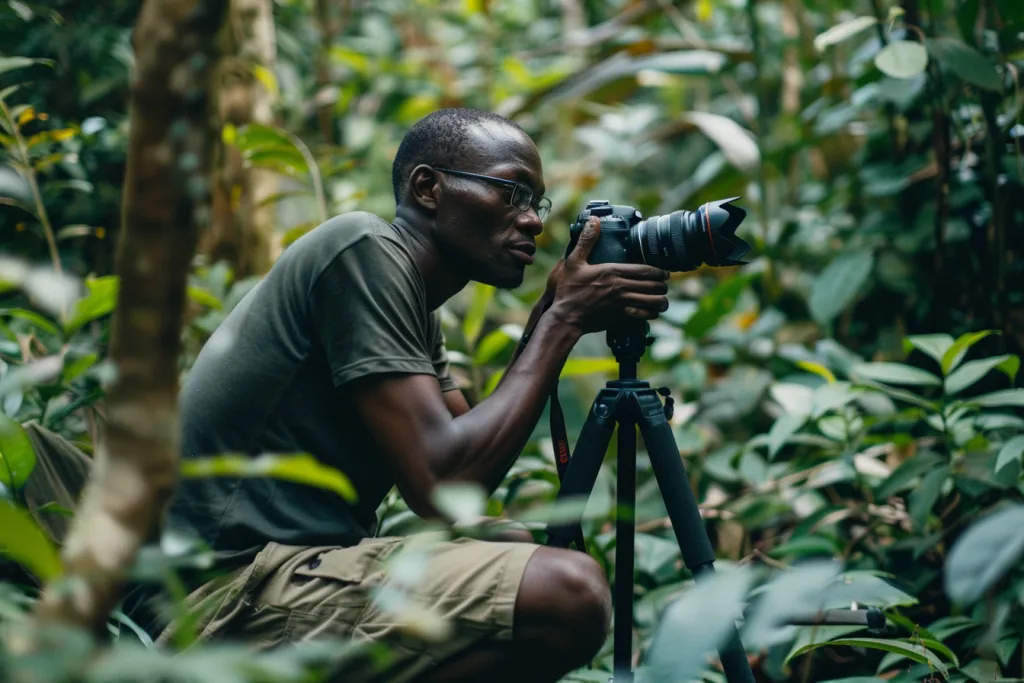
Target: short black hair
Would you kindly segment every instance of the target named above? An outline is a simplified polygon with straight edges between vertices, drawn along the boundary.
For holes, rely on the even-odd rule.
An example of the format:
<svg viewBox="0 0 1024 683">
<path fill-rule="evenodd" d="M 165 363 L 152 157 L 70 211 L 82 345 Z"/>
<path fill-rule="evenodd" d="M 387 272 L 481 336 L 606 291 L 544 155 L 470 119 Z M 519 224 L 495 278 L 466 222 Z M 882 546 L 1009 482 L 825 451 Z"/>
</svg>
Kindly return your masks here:
<svg viewBox="0 0 1024 683">
<path fill-rule="evenodd" d="M 447 108 L 433 112 L 420 120 L 407 131 L 398 149 L 392 168 L 392 181 L 396 204 L 400 203 L 412 170 L 419 164 L 437 165 L 451 168 L 459 165 L 466 150 L 466 130 L 479 123 L 502 123 L 527 135 L 518 124 L 504 117 L 488 111 L 465 108 Z"/>
</svg>

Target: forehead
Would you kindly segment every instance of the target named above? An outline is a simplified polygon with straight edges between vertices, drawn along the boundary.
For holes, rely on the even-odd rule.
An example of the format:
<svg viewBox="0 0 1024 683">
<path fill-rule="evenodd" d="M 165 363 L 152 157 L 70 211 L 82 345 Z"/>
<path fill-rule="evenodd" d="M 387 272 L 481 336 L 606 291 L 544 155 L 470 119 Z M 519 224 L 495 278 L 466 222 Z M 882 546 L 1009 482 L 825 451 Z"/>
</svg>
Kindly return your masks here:
<svg viewBox="0 0 1024 683">
<path fill-rule="evenodd" d="M 473 126 L 466 132 L 468 137 L 466 151 L 467 160 L 473 163 L 477 172 L 498 175 L 524 175 L 536 185 L 543 185 L 543 173 L 540 155 L 533 141 L 525 134 L 510 126 L 493 122 L 485 122 Z"/>
</svg>

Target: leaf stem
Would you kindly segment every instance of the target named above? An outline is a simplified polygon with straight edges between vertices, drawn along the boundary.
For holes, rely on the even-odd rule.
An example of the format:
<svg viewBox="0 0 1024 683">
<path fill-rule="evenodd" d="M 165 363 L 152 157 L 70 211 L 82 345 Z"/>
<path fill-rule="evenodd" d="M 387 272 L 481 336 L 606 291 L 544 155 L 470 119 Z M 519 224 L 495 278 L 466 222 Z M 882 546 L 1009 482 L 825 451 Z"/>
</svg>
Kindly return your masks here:
<svg viewBox="0 0 1024 683">
<path fill-rule="evenodd" d="M 317 207 L 319 219 L 321 223 L 326 221 L 328 217 L 328 213 L 323 184 L 319 169 L 315 159 L 309 149 L 298 137 L 288 131 L 283 131 L 303 157 L 309 169 L 314 189 L 315 199 Z"/>
<path fill-rule="evenodd" d="M 17 143 L 21 162 L 25 169 L 26 177 L 32 191 L 37 217 L 43 228 L 53 266 L 58 275 L 63 275 L 59 254 L 56 244 L 54 233 L 41 197 L 41 194 L 24 139 L 21 133 L 19 124 L 12 115 L 4 100 L 0 97 L 0 107 L 5 117 L 11 123 L 11 129 Z M 62 302 L 62 315 L 65 313 Z"/>
</svg>

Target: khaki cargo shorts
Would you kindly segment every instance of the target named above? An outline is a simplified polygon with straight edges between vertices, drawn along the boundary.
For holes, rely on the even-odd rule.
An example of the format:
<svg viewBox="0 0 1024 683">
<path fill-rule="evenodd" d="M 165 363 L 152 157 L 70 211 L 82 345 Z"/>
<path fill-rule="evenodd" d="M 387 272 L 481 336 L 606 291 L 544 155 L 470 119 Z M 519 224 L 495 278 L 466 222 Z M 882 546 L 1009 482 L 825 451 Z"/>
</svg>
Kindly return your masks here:
<svg viewBox="0 0 1024 683">
<path fill-rule="evenodd" d="M 249 565 L 196 590 L 186 601 L 197 617 L 199 640 L 241 641 L 261 651 L 304 641 L 323 640 L 368 645 L 374 654 L 355 658 L 342 666 L 335 680 L 350 682 L 383 681 L 398 683 L 414 680 L 436 664 L 486 641 L 512 639 L 514 604 L 526 565 L 539 545 L 520 542 L 499 542 L 471 539 L 431 539 L 425 534 L 405 537 L 370 538 L 353 547 L 297 547 L 270 543 Z M 158 638 L 158 644 L 168 644 L 173 637 L 173 624 Z"/>
</svg>

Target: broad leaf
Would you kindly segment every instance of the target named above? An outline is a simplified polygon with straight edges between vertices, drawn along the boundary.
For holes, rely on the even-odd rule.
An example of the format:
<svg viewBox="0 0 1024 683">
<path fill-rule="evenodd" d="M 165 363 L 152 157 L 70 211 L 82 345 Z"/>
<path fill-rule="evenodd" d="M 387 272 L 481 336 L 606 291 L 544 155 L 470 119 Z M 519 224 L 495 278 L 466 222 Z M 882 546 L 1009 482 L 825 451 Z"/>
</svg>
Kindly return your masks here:
<svg viewBox="0 0 1024 683">
<path fill-rule="evenodd" d="M 473 287 L 472 300 L 463 320 L 462 330 L 468 344 L 473 347 L 483 326 L 488 306 L 495 295 L 496 289 L 492 286 L 481 283 L 475 283 Z"/>
<path fill-rule="evenodd" d="M 356 491 L 348 478 L 338 470 L 322 464 L 313 456 L 306 454 L 285 455 L 265 454 L 255 457 L 233 454 L 226 454 L 216 456 L 184 460 L 181 465 L 181 473 L 183 477 L 198 478 L 218 476 L 255 477 L 271 477 L 319 487 L 335 492 L 352 503 L 357 499 Z"/>
<path fill-rule="evenodd" d="M 77 301 L 72 308 L 68 319 L 64 326 L 65 334 L 69 336 L 73 334 L 89 322 L 108 314 L 115 309 L 118 295 L 119 281 L 117 276 L 113 275 L 86 280 L 89 292 L 84 298 Z"/>
<path fill-rule="evenodd" d="M 828 47 L 848 39 L 868 28 L 875 26 L 879 22 L 874 16 L 859 16 L 832 27 L 815 37 L 814 42 L 815 48 L 819 51 L 823 51 Z"/>
<path fill-rule="evenodd" d="M 907 40 L 901 40 L 892 42 L 877 53 L 874 59 L 875 64 L 879 70 L 893 78 L 906 79 L 913 78 L 925 70 L 928 62 L 928 53 L 925 47 L 919 43 Z"/>
<path fill-rule="evenodd" d="M 482 486 L 469 482 L 446 482 L 435 487 L 431 497 L 433 503 L 437 510 L 446 515 L 448 519 L 455 523 L 470 524 L 479 520 L 485 512 L 487 493 Z"/>
<path fill-rule="evenodd" d="M 971 361 L 963 365 L 946 377 L 945 382 L 945 390 L 948 395 L 954 395 L 968 388 L 983 378 L 992 369 L 1002 366 L 1016 358 L 1015 356 L 1004 355 Z"/>
<path fill-rule="evenodd" d="M 996 69 L 995 63 L 970 46 L 955 38 L 949 37 L 930 38 L 926 42 L 927 51 L 935 60 L 958 76 L 962 80 L 985 89 L 997 92 L 1002 91 L 1002 79 Z"/>
<path fill-rule="evenodd" d="M 54 579 L 61 574 L 62 569 L 60 559 L 52 543 L 28 512 L 7 500 L 0 499 L 0 554 L 6 555 L 24 566 L 36 576 L 45 581 Z"/>
<path fill-rule="evenodd" d="M 892 384 L 918 386 L 941 386 L 941 380 L 930 372 L 904 364 L 892 362 L 876 362 L 855 365 L 851 370 L 851 375 L 865 378 L 885 383 Z"/>
<path fill-rule="evenodd" d="M 772 426 L 769 432 L 768 439 L 768 451 L 769 459 L 774 459 L 778 452 L 791 436 L 799 430 L 806 422 L 807 418 L 806 414 L 803 415 L 786 413 L 779 417 Z"/>
<path fill-rule="evenodd" d="M 9 488 L 18 489 L 22 488 L 35 467 L 36 461 L 36 456 L 29 438 L 20 424 L 4 414 L 0 412 L 0 483 Z"/>
<path fill-rule="evenodd" d="M 846 309 L 856 298 L 872 271 L 874 264 L 874 253 L 866 249 L 840 253 L 812 282 L 809 303 L 811 315 L 819 324 L 826 325 Z"/>
<path fill-rule="evenodd" d="M 941 659 L 930 650 L 918 643 L 892 639 L 860 638 L 842 638 L 820 643 L 814 643 L 792 653 L 794 657 L 809 651 L 823 647 L 848 646 L 874 649 L 898 653 L 920 663 L 927 663 L 942 673 L 943 676 L 948 676 L 948 669 Z"/>
<path fill-rule="evenodd" d="M 51 59 L 33 58 L 29 58 L 21 56 L 5 56 L 0 58 L 0 74 L 13 70 L 24 68 L 37 64 L 51 66 L 56 63 Z"/>
<path fill-rule="evenodd" d="M 1024 506 L 1014 503 L 973 524 L 954 544 L 946 560 L 944 576 L 946 593 L 955 603 L 968 604 L 975 602 L 1010 569 L 1017 565 L 1024 550 Z"/>
<path fill-rule="evenodd" d="M 760 153 L 758 145 L 752 134 L 732 119 L 721 115 L 706 112 L 690 111 L 680 115 L 696 126 L 719 147 L 726 159 L 738 169 L 750 173 L 757 169 L 760 164 Z"/>
<path fill-rule="evenodd" d="M 1021 458 L 1024 453 L 1024 434 L 1015 437 L 1006 442 L 999 450 L 994 469 L 997 473 L 1004 467 L 1014 462 L 1020 462 Z"/>
<path fill-rule="evenodd" d="M 944 354 L 941 362 L 943 374 L 948 374 L 959 365 L 969 348 L 982 339 L 996 332 L 992 330 L 985 330 L 974 333 L 968 333 L 960 336 L 948 350 Z"/>
<path fill-rule="evenodd" d="M 700 299 L 696 312 L 687 319 L 683 326 L 683 330 L 687 337 L 694 339 L 701 339 L 717 325 L 723 318 L 731 313 L 735 307 L 740 295 L 756 275 L 739 275 L 725 280 L 717 285 Z"/>
<path fill-rule="evenodd" d="M 1011 406 L 1024 407 L 1024 388 L 1016 388 L 997 391 L 968 399 L 968 402 L 984 407 Z"/>
<path fill-rule="evenodd" d="M 749 567 L 741 567 L 733 571 L 709 574 L 684 592 L 682 596 L 668 606 L 653 638 L 644 679 L 653 683 L 696 680 L 708 666 L 708 656 L 713 654 L 725 640 L 742 614 L 746 595 L 753 578 Z"/>
<path fill-rule="evenodd" d="M 924 529 L 927 518 L 941 494 L 942 489 L 949 477 L 950 473 L 948 467 L 942 467 L 929 471 L 923 478 L 920 485 L 910 493 L 908 501 L 908 511 L 918 531 Z"/>
<path fill-rule="evenodd" d="M 840 564 L 830 561 L 810 560 L 795 567 L 777 572 L 764 587 L 755 604 L 745 625 L 742 640 L 748 649 L 753 650 L 764 648 L 787 641 L 794 636 L 798 627 L 789 624 L 796 617 L 821 611 L 828 596 L 828 590 L 841 571 Z"/>
<path fill-rule="evenodd" d="M 940 364 L 945 353 L 953 345 L 955 341 L 951 335 L 947 334 L 933 334 L 929 335 L 916 335 L 908 336 L 905 341 L 905 346 L 908 347 L 916 348 L 929 356 Z M 909 348 L 905 348 L 909 354 Z"/>
</svg>

